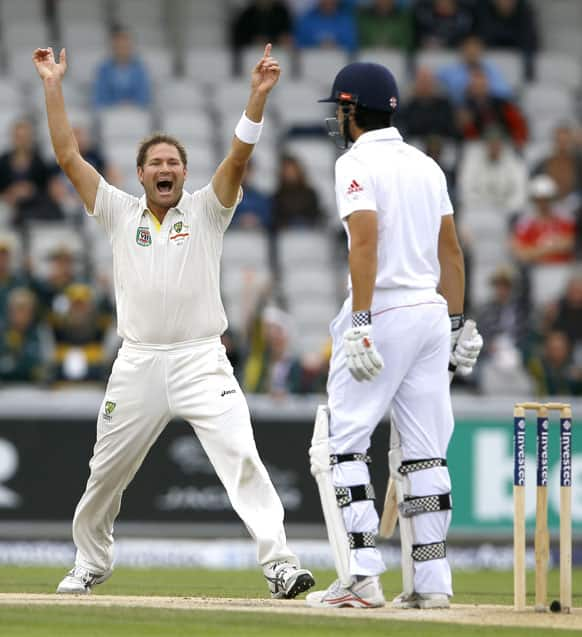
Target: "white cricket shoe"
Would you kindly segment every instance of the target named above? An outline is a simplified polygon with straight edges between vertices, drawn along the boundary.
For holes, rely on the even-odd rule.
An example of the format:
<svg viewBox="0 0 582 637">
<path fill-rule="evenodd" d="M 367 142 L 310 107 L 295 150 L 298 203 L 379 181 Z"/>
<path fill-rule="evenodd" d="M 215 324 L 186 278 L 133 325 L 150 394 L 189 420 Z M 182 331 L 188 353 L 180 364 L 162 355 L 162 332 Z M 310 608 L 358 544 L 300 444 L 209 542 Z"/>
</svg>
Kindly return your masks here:
<svg viewBox="0 0 582 637">
<path fill-rule="evenodd" d="M 398 609 L 443 609 L 450 608 L 450 598 L 447 594 L 437 593 L 428 593 L 420 594 L 414 592 L 410 594 L 401 593 L 392 601 L 391 606 Z"/>
<path fill-rule="evenodd" d="M 296 565 L 286 561 L 275 561 L 264 565 L 263 572 L 267 581 L 272 598 L 279 599 L 291 599 L 315 585 L 315 581 L 311 572 L 305 569 L 298 568 Z"/>
<path fill-rule="evenodd" d="M 311 607 L 336 607 L 371 608 L 384 606 L 386 602 L 383 593 L 380 581 L 378 576 L 368 576 L 359 581 L 354 581 L 351 586 L 347 588 L 343 586 L 339 579 L 332 583 L 327 590 L 313 592 L 307 595 L 306 600 L 307 605 Z"/>
<path fill-rule="evenodd" d="M 102 574 L 98 574 L 92 573 L 86 569 L 76 565 L 63 579 L 58 586 L 56 592 L 62 594 L 87 594 L 91 593 L 92 586 L 102 583 L 111 576 L 113 570 L 109 570 Z"/>
</svg>

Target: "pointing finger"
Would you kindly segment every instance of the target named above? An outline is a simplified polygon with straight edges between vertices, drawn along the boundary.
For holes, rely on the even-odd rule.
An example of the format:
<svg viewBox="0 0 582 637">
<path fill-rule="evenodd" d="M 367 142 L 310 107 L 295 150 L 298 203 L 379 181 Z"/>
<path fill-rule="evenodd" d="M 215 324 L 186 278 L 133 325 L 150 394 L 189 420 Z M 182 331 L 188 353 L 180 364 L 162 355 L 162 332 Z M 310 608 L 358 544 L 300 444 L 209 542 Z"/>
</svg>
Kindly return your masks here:
<svg viewBox="0 0 582 637">
<path fill-rule="evenodd" d="M 271 43 L 267 43 L 265 47 L 263 58 L 267 58 L 270 56 L 272 48 L 272 44 Z"/>
</svg>

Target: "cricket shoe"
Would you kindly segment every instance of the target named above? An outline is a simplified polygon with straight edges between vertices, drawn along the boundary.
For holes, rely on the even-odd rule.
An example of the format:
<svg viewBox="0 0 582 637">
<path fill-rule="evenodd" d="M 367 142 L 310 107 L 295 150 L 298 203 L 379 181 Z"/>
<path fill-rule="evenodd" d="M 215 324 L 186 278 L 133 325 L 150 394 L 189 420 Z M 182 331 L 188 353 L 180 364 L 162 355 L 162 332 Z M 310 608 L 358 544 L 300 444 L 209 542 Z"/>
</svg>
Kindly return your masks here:
<svg viewBox="0 0 582 637">
<path fill-rule="evenodd" d="M 272 598 L 279 599 L 291 599 L 312 587 L 316 583 L 312 574 L 309 570 L 299 568 L 295 565 L 286 561 L 275 561 L 264 565 L 263 572 L 267 581 Z"/>
<path fill-rule="evenodd" d="M 372 608 L 384 606 L 386 602 L 383 593 L 380 581 L 378 576 L 370 576 L 354 582 L 348 587 L 343 586 L 339 579 L 332 583 L 327 590 L 313 592 L 307 595 L 306 600 L 307 605 L 311 607 L 333 607 Z"/>
<path fill-rule="evenodd" d="M 92 573 L 83 567 L 75 566 L 63 579 L 58 586 L 56 592 L 62 594 L 87 594 L 91 593 L 92 586 L 102 583 L 111 576 L 113 570 L 109 570 L 102 574 L 98 574 Z"/>
<path fill-rule="evenodd" d="M 427 593 L 421 594 L 414 592 L 410 594 L 401 593 L 393 600 L 391 606 L 398 609 L 443 609 L 450 608 L 450 598 L 447 594 L 435 593 Z"/>
</svg>

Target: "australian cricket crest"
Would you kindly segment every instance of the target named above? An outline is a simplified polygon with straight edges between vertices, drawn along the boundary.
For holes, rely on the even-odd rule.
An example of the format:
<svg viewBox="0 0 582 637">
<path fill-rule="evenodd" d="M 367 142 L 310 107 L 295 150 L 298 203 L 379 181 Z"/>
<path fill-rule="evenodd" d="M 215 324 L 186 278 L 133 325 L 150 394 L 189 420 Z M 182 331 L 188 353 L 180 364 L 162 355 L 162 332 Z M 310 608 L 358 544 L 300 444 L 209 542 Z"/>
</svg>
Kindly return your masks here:
<svg viewBox="0 0 582 637">
<path fill-rule="evenodd" d="M 189 230 L 189 225 L 181 221 L 176 221 L 173 225 L 171 229 L 169 238 L 172 245 L 182 245 L 190 235 Z"/>
<path fill-rule="evenodd" d="M 112 401 L 106 401 L 104 407 L 104 413 L 103 415 L 105 420 L 110 421 L 112 420 L 112 415 L 116 407 L 116 403 Z"/>
<path fill-rule="evenodd" d="M 149 228 L 145 227 L 138 227 L 136 234 L 136 243 L 141 246 L 145 247 L 150 246 L 152 242 L 151 235 Z"/>
</svg>

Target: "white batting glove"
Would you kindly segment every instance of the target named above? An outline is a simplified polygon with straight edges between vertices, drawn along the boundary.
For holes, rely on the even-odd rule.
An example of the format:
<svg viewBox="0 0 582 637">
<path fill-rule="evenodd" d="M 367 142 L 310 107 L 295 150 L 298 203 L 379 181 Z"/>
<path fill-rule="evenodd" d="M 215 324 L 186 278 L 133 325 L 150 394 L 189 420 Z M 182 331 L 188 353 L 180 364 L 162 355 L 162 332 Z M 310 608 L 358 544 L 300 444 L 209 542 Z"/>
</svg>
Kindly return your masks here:
<svg viewBox="0 0 582 637">
<path fill-rule="evenodd" d="M 449 366 L 449 372 L 456 372 L 462 376 L 468 376 L 473 370 L 483 345 L 483 340 L 477 329 L 476 323 L 472 320 L 468 320 L 463 324 L 463 320 L 460 315 L 451 316 L 451 323 L 452 327 L 451 336 L 451 350 Z"/>
<path fill-rule="evenodd" d="M 372 337 L 372 326 L 370 323 L 365 325 L 358 325 L 345 331 L 343 338 L 348 368 L 355 380 L 360 381 L 370 381 L 379 375 L 384 366 L 382 357 L 375 347 Z M 354 322 L 357 323 L 359 318 L 356 315 L 362 316 L 363 312 L 358 312 L 354 314 Z M 369 312 L 367 313 L 369 321 Z"/>
</svg>

